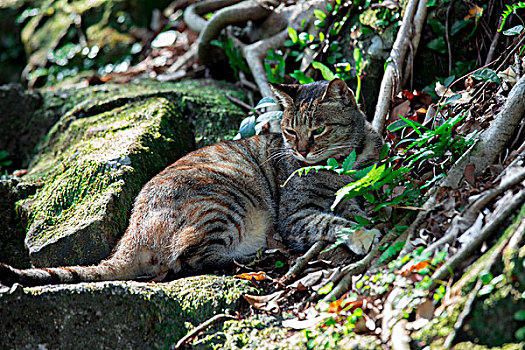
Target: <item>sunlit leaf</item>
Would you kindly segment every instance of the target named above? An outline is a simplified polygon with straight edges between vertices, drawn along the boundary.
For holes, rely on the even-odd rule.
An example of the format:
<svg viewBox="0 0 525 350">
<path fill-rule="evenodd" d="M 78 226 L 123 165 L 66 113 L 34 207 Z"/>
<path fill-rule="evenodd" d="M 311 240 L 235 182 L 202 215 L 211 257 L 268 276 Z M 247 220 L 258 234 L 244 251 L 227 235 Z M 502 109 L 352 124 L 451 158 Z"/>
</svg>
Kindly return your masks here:
<svg viewBox="0 0 525 350">
<path fill-rule="evenodd" d="M 293 28 L 292 27 L 288 27 L 289 36 L 290 38 L 294 44 L 297 43 L 298 39 L 297 31 Z"/>
<path fill-rule="evenodd" d="M 262 272 L 256 272 L 244 273 L 236 275 L 233 276 L 240 279 L 248 280 L 252 280 L 261 281 L 266 279 L 266 273 L 261 271 Z"/>
<path fill-rule="evenodd" d="M 242 138 L 245 138 L 255 135 L 256 131 L 255 130 L 255 116 L 245 118 L 242 122 L 239 128 L 239 134 L 240 134 Z"/>
<path fill-rule="evenodd" d="M 255 109 L 259 109 L 271 106 L 277 105 L 277 104 L 272 98 L 268 97 L 265 97 L 261 99 L 255 107 Z"/>
<path fill-rule="evenodd" d="M 313 61 L 312 63 L 312 67 L 321 71 L 321 73 L 324 79 L 330 81 L 337 77 L 336 76 L 328 67 L 321 63 L 316 61 Z"/>
<path fill-rule="evenodd" d="M 519 35 L 523 32 L 524 26 L 522 25 L 518 25 L 516 26 L 511 28 L 507 30 L 503 31 L 503 34 L 509 36 Z"/>
</svg>

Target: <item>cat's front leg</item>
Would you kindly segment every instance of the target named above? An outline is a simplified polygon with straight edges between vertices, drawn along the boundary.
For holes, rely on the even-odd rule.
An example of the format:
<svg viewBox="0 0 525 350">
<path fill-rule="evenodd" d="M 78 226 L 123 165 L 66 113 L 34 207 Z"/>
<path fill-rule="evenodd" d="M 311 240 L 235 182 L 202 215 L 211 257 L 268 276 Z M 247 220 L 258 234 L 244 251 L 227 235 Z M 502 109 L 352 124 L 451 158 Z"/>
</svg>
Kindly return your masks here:
<svg viewBox="0 0 525 350">
<path fill-rule="evenodd" d="M 366 254 L 379 235 L 379 230 L 372 230 L 362 229 L 354 231 L 352 227 L 355 223 L 331 213 L 323 212 L 318 209 L 311 208 L 293 211 L 286 215 L 281 216 L 279 227 L 280 232 L 288 246 L 297 251 L 303 251 L 307 249 L 317 241 L 324 240 L 335 242 L 339 236 L 344 240 L 344 244 L 353 252 L 359 255 Z"/>
</svg>

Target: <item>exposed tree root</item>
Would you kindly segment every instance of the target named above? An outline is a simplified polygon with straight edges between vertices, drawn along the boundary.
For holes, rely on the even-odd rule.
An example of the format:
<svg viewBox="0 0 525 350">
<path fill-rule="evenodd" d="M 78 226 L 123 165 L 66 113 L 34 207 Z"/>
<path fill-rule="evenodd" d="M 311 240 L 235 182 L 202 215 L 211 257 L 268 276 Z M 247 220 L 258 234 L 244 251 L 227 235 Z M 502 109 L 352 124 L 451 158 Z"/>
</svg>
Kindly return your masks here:
<svg viewBox="0 0 525 350">
<path fill-rule="evenodd" d="M 399 91 L 403 78 L 401 75 L 404 70 L 408 47 L 412 46 L 413 56 L 418 46 L 422 28 L 426 17 L 426 8 L 427 0 L 409 0 L 405 9 L 403 21 L 399 30 L 390 55 L 390 61 L 387 66 L 384 73 L 381 85 L 377 104 L 372 124 L 373 128 L 382 135 L 385 123 L 385 119 L 387 115 L 394 95 Z"/>
<path fill-rule="evenodd" d="M 452 272 L 458 268 L 461 263 L 477 249 L 486 240 L 494 233 L 499 231 L 508 217 L 511 215 L 525 203 L 525 189 L 521 189 L 516 195 L 514 195 L 511 201 L 494 220 L 487 224 L 479 231 L 475 235 L 468 244 L 466 244 L 453 256 L 449 259 L 438 269 L 434 273 L 431 278 L 433 281 L 442 280 L 448 276 Z"/>
</svg>

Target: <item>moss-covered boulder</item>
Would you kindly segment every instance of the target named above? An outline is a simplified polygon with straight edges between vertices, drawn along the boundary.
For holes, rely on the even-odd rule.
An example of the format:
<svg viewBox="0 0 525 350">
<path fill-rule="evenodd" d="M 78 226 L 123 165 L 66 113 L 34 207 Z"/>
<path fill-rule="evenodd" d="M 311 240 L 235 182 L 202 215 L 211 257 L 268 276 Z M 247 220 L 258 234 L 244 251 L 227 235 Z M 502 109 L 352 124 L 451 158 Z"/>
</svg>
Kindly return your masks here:
<svg viewBox="0 0 525 350">
<path fill-rule="evenodd" d="M 243 302 L 242 295 L 246 293 L 253 294 L 259 293 L 249 282 L 226 277 L 208 276 L 201 276 L 181 279 L 168 283 L 106 282 L 25 288 L 16 285 L 10 289 L 5 288 L 0 295 L 0 311 L 2 318 L 0 325 L 0 348 L 5 349 L 144 349 L 169 348 L 190 330 L 215 314 L 232 312 Z"/>
<path fill-rule="evenodd" d="M 34 266 L 49 266 L 96 263 L 108 255 L 117 240 L 124 231 L 133 201 L 143 184 L 161 170 L 194 147 L 195 139 L 201 145 L 232 137 L 243 113 L 225 97 L 226 93 L 241 94 L 229 85 L 205 81 L 197 82 L 190 81 L 178 83 L 163 83 L 147 82 L 125 85 L 108 85 L 59 91 L 42 91 L 42 107 L 31 116 L 36 119 L 52 112 L 62 116 L 40 142 L 39 153 L 17 187 L 32 188 L 37 192 L 17 202 L 17 210 L 27 231 L 26 242 Z M 202 136 L 194 137 L 194 131 Z"/>
</svg>

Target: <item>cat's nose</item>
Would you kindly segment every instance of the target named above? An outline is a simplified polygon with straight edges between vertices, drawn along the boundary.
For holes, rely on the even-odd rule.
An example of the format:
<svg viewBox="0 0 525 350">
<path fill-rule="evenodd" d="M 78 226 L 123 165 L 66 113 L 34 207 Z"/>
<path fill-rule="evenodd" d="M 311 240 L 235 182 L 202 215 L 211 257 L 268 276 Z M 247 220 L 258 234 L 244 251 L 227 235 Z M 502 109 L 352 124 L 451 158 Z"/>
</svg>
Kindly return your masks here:
<svg viewBox="0 0 525 350">
<path fill-rule="evenodd" d="M 304 157 L 306 158 L 306 157 L 309 152 L 309 151 L 305 149 L 300 149 L 302 150 L 298 150 L 298 153 Z"/>
</svg>

